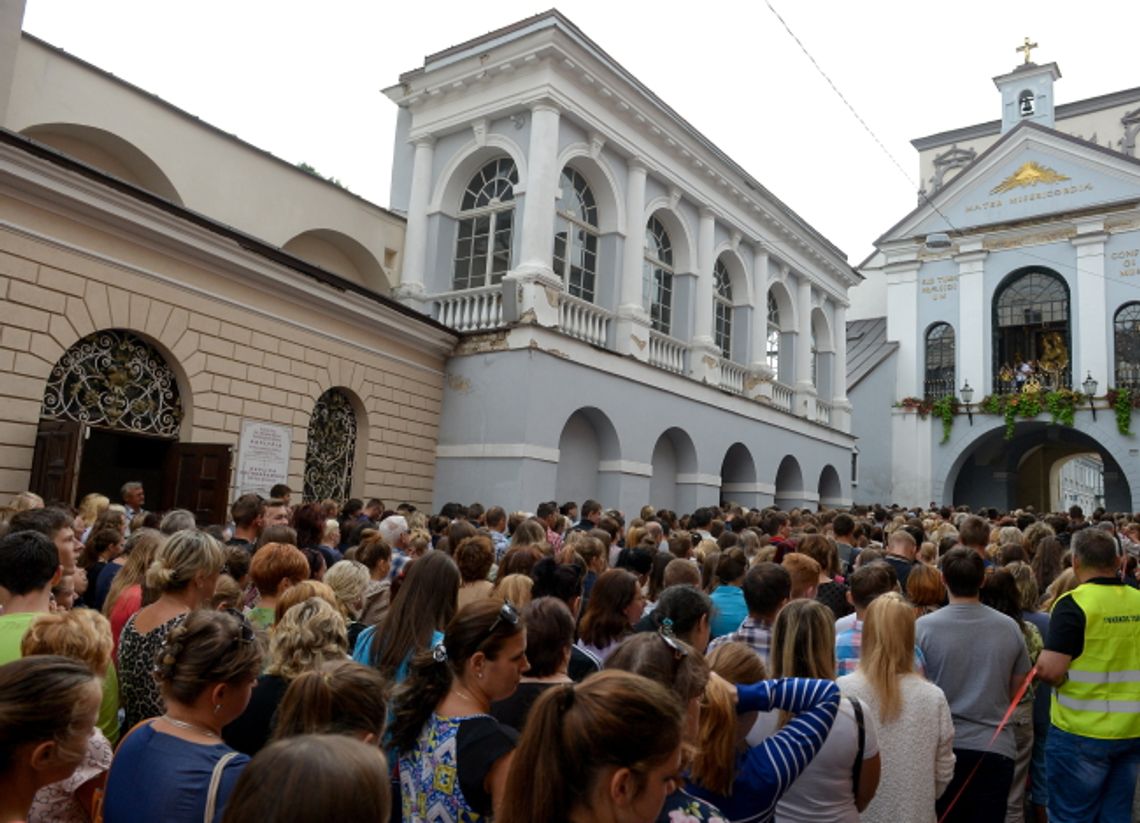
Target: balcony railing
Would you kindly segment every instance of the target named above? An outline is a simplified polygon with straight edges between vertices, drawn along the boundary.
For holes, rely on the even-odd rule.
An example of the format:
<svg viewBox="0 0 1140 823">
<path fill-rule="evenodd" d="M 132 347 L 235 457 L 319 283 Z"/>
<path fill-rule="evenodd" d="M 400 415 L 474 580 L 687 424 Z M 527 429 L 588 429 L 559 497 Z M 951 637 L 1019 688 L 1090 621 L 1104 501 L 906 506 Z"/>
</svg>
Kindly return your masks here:
<svg viewBox="0 0 1140 823">
<path fill-rule="evenodd" d="M 502 296 L 502 286 L 497 284 L 489 287 L 454 292 L 438 295 L 435 299 L 438 309 L 438 318 L 440 322 L 459 331 L 474 331 L 495 328 L 503 323 Z"/>
<path fill-rule="evenodd" d="M 684 374 L 687 367 L 688 346 L 683 342 L 660 332 L 650 330 L 648 359 L 650 364 L 668 371 L 679 374 Z"/>
<path fill-rule="evenodd" d="M 816 421 L 822 424 L 830 426 L 832 415 L 832 406 L 831 404 L 817 398 L 815 403 L 816 413 Z"/>
<path fill-rule="evenodd" d="M 746 370 L 743 366 L 723 358 L 720 360 L 719 377 L 719 384 L 720 388 L 735 394 L 744 394 L 744 382 Z"/>
<path fill-rule="evenodd" d="M 1036 381 L 1042 391 L 1055 391 L 1061 389 L 1071 389 L 1073 385 L 1071 370 L 1067 368 L 1060 371 L 1053 372 L 1039 371 L 1022 374 L 1010 371 L 1003 371 L 994 377 L 993 386 L 993 394 L 1008 394 L 1020 392 L 1029 381 Z"/>
<path fill-rule="evenodd" d="M 790 387 L 778 382 L 774 381 L 771 383 L 772 393 L 772 405 L 776 408 L 791 413 L 793 408 L 794 400 L 794 390 Z"/>
<path fill-rule="evenodd" d="M 956 394 L 955 382 L 953 378 L 929 378 L 924 381 L 924 399 L 932 401 Z"/>
<path fill-rule="evenodd" d="M 1125 366 L 1118 366 L 1115 371 L 1115 388 L 1126 388 L 1134 391 L 1140 388 L 1140 366 Z"/>
<path fill-rule="evenodd" d="M 588 302 L 564 293 L 560 296 L 559 317 L 559 324 L 562 331 L 568 335 L 597 346 L 606 346 L 610 316 L 608 312 Z"/>
</svg>

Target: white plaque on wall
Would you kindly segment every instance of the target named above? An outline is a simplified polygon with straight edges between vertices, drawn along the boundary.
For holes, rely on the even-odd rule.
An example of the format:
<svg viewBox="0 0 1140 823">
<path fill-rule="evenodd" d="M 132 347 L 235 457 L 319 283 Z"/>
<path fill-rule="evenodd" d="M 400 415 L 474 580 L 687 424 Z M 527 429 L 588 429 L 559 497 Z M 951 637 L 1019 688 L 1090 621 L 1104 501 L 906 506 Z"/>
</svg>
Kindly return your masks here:
<svg viewBox="0 0 1140 823">
<path fill-rule="evenodd" d="M 256 493 L 268 498 L 270 489 L 276 484 L 287 483 L 291 445 L 292 427 L 255 420 L 243 420 L 241 431 L 236 482 L 239 494 Z"/>
</svg>

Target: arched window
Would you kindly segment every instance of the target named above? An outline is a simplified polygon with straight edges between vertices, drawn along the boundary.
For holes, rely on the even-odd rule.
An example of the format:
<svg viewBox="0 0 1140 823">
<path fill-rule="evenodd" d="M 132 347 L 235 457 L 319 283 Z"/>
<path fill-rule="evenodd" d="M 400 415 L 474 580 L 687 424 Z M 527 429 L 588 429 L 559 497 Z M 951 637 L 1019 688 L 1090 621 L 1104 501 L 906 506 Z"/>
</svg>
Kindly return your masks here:
<svg viewBox="0 0 1140 823">
<path fill-rule="evenodd" d="M 767 337 L 766 360 L 767 364 L 777 378 L 779 377 L 780 320 L 778 303 L 770 291 L 767 296 Z"/>
<path fill-rule="evenodd" d="M 1120 307 L 1114 316 L 1115 387 L 1120 388 L 1140 389 L 1140 302 L 1129 302 Z"/>
<path fill-rule="evenodd" d="M 722 260 L 718 259 L 715 264 L 713 273 L 714 299 L 714 340 L 715 344 L 725 359 L 731 359 L 732 317 L 733 300 L 730 276 L 727 268 Z"/>
<path fill-rule="evenodd" d="M 56 363 L 48 378 L 41 413 L 44 418 L 71 420 L 91 426 L 172 438 L 178 435 L 183 413 L 175 375 L 160 352 L 146 341 L 129 331 L 118 329 L 109 329 L 86 336 L 71 346 Z"/>
<path fill-rule="evenodd" d="M 927 331 L 925 338 L 925 358 L 924 395 L 926 399 L 934 400 L 955 394 L 955 334 L 953 328 L 948 323 L 934 323 Z"/>
<path fill-rule="evenodd" d="M 333 499 L 343 501 L 350 497 L 357 436 L 357 423 L 355 411 L 347 395 L 339 389 L 334 388 L 323 393 L 315 404 L 309 425 L 304 475 L 304 499 L 309 500 Z"/>
<path fill-rule="evenodd" d="M 1053 389 L 1071 387 L 1069 312 L 1069 294 L 1065 281 L 1054 273 L 1039 269 L 1032 269 L 1012 276 L 996 290 L 994 304 L 994 392 L 1018 391 L 1028 380 L 1034 380 L 1044 388 Z"/>
<path fill-rule="evenodd" d="M 653 330 L 670 335 L 671 327 L 673 284 L 673 253 L 669 235 L 660 221 L 651 217 L 646 227 L 643 269 L 643 304 L 649 314 Z"/>
<path fill-rule="evenodd" d="M 484 165 L 470 181 L 462 197 L 458 221 L 458 229 L 453 276 L 453 288 L 459 290 L 482 287 L 499 283 L 511 267 L 511 255 L 514 209 L 514 186 L 518 184 L 517 168 L 511 158 L 500 158 Z"/>
<path fill-rule="evenodd" d="M 594 302 L 597 270 L 598 226 L 596 202 L 585 178 L 571 167 L 565 167 L 562 172 L 556 209 L 553 269 L 562 277 L 568 291 L 571 295 L 590 302 Z"/>
</svg>

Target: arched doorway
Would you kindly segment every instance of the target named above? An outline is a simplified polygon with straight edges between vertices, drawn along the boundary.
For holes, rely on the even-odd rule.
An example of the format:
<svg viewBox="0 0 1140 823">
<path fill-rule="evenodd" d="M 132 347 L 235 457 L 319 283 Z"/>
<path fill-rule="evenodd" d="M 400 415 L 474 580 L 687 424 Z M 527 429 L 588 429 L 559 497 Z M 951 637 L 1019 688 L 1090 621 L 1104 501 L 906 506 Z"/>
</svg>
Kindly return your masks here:
<svg viewBox="0 0 1140 823">
<path fill-rule="evenodd" d="M 844 505 L 842 486 L 838 472 L 832 465 L 825 465 L 821 472 L 818 484 L 819 503 L 821 507 L 834 508 Z"/>
<path fill-rule="evenodd" d="M 695 485 L 691 481 L 696 476 L 697 462 L 695 447 L 689 435 L 680 428 L 670 428 L 660 435 L 654 447 L 651 460 L 652 472 L 650 487 L 650 503 L 657 509 L 664 508 L 680 512 L 694 510 L 696 498 Z"/>
<path fill-rule="evenodd" d="M 347 393 L 338 387 L 325 391 L 316 402 L 309 422 L 302 495 L 306 501 L 330 499 L 342 502 L 351 497 L 354 465 L 356 461 L 358 433 L 357 413 Z"/>
<path fill-rule="evenodd" d="M 950 496 L 942 502 L 954 505 L 967 505 L 972 508 L 993 507 L 1003 511 L 1032 506 L 1036 512 L 1054 511 L 1060 498 L 1060 470 L 1064 464 L 1081 455 L 1092 455 L 1099 459 L 1102 468 L 1103 496 L 1102 505 L 1110 511 L 1131 511 L 1133 507 L 1130 484 L 1116 457 L 1091 436 L 1075 428 L 1052 425 L 1037 420 L 1017 423 L 1013 440 L 1005 440 L 1002 427 L 998 427 L 981 436 L 962 452 L 949 472 L 945 487 Z"/>
<path fill-rule="evenodd" d="M 607 416 L 598 409 L 590 407 L 577 410 L 566 420 L 559 439 L 559 459 L 556 477 L 556 499 L 580 501 L 591 498 L 599 500 L 616 500 L 617 486 L 611 488 L 611 472 L 602 472 L 603 462 L 620 460 L 620 449 L 615 428 Z"/>
<path fill-rule="evenodd" d="M 731 501 L 747 508 L 759 507 L 760 503 L 755 464 L 750 452 L 744 444 L 738 442 L 733 444 L 726 453 L 721 468 L 721 502 Z"/>
<path fill-rule="evenodd" d="M 47 378 L 29 487 L 49 501 L 73 504 L 89 493 L 102 493 L 118 503 L 120 489 L 125 482 L 142 482 L 146 495 L 145 508 L 160 510 L 178 507 L 192 510 L 203 524 L 223 522 L 228 502 L 231 446 L 224 444 L 179 443 L 184 417 L 181 382 L 166 355 L 147 339 L 127 329 L 110 329 L 92 333 L 73 344 L 58 360 Z"/>
<path fill-rule="evenodd" d="M 779 508 L 787 510 L 804 504 L 804 484 L 802 470 L 795 457 L 788 455 L 782 459 L 777 471 L 775 481 L 775 505 Z"/>
</svg>

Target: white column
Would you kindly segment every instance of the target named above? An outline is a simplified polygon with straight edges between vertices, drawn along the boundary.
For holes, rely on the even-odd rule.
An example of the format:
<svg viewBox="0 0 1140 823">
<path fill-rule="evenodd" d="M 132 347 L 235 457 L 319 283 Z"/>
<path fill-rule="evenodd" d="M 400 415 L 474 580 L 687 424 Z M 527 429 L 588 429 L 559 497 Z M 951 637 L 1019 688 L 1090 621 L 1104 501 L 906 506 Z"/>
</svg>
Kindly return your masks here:
<svg viewBox="0 0 1140 823">
<path fill-rule="evenodd" d="M 698 264 L 693 341 L 693 345 L 715 348 L 715 344 L 712 334 L 713 310 L 713 280 L 715 224 L 715 214 L 710 208 L 702 208 L 700 214 L 697 260 Z"/>
<path fill-rule="evenodd" d="M 832 375 L 832 400 L 833 406 L 831 418 L 833 427 L 846 432 L 850 432 L 850 416 L 852 407 L 848 399 L 846 387 L 847 355 L 846 323 L 847 307 L 841 304 L 835 304 L 833 315 L 834 353 Z"/>
<path fill-rule="evenodd" d="M 713 280 L 715 229 L 716 214 L 711 208 L 703 207 L 700 212 L 697 261 L 698 265 L 694 306 L 694 318 L 690 357 L 690 373 L 693 378 L 713 385 L 719 384 L 719 370 L 720 352 L 717 348 L 713 336 Z"/>
<path fill-rule="evenodd" d="M 626 209 L 626 235 L 623 246 L 623 255 L 618 312 L 615 335 L 617 353 L 630 355 L 640 360 L 647 360 L 649 353 L 649 315 L 643 303 L 643 280 L 645 224 L 644 220 L 646 179 L 647 173 L 646 167 L 641 159 L 633 158 L 627 164 Z"/>
<path fill-rule="evenodd" d="M 508 322 L 530 323 L 554 328 L 559 322 L 559 296 L 563 290 L 562 280 L 553 272 L 554 212 L 561 169 L 557 165 L 560 112 L 554 104 L 544 101 L 534 105 L 531 110 L 531 128 L 527 162 L 528 168 L 523 207 L 519 265 L 503 279 L 503 301 L 504 319 Z"/>
<path fill-rule="evenodd" d="M 922 343 L 919 337 L 917 325 L 917 273 L 921 265 L 916 259 L 887 264 L 884 269 L 887 282 L 887 339 L 898 343 L 895 397 L 891 399 L 892 404 L 904 397 L 920 395 L 918 371 L 918 350 Z"/>
<path fill-rule="evenodd" d="M 964 251 L 955 257 L 958 267 L 958 283 L 959 315 L 955 336 L 957 355 L 955 393 L 967 380 L 975 391 L 975 398 L 979 399 L 991 393 L 992 376 L 988 374 L 986 354 L 987 350 L 986 341 L 991 338 L 986 332 L 986 319 L 990 314 L 986 307 L 984 291 L 984 276 L 985 260 L 988 255 L 977 242 L 976 248 L 963 247 Z M 916 345 L 924 348 L 925 340 L 919 340 L 917 327 L 914 332 Z M 915 370 L 926 361 L 916 358 Z M 916 390 L 910 393 L 916 396 L 923 392 Z"/>
<path fill-rule="evenodd" d="M 795 365 L 796 379 L 794 413 L 815 420 L 815 402 L 817 391 L 811 379 L 812 307 L 812 290 L 810 278 L 803 274 L 799 274 L 797 284 L 797 308 L 798 330 L 796 338 Z"/>
<path fill-rule="evenodd" d="M 431 188 L 435 137 L 425 136 L 413 140 L 415 148 L 403 254 L 403 261 L 400 284 L 393 292 L 401 302 L 421 309 L 425 287 L 427 251 L 427 212 Z"/>
<path fill-rule="evenodd" d="M 1072 382 L 1077 388 L 1090 373 L 1103 391 L 1115 384 L 1115 376 L 1109 360 L 1108 335 L 1111 325 L 1111 314 L 1107 311 L 1106 300 L 1104 253 L 1106 236 L 1103 232 L 1103 224 L 1098 222 L 1095 226 L 1078 226 L 1078 235 L 1070 241 L 1076 247 L 1077 274 L 1076 305 L 1078 310 L 1075 356 L 1069 355 L 1073 363 Z"/>
<path fill-rule="evenodd" d="M 517 270 L 552 275 L 554 212 L 561 169 L 557 168 L 560 111 L 553 103 L 543 102 L 532 107 L 530 138 L 527 161 L 528 167 L 522 228 L 521 263 Z"/>
<path fill-rule="evenodd" d="M 746 396 L 754 399 L 771 398 L 772 390 L 771 381 L 775 372 L 767 363 L 767 297 L 769 281 L 769 256 L 767 248 L 760 241 L 754 246 L 753 265 L 753 325 L 751 337 L 751 350 L 749 360 L 749 373 L 745 379 Z"/>
</svg>

